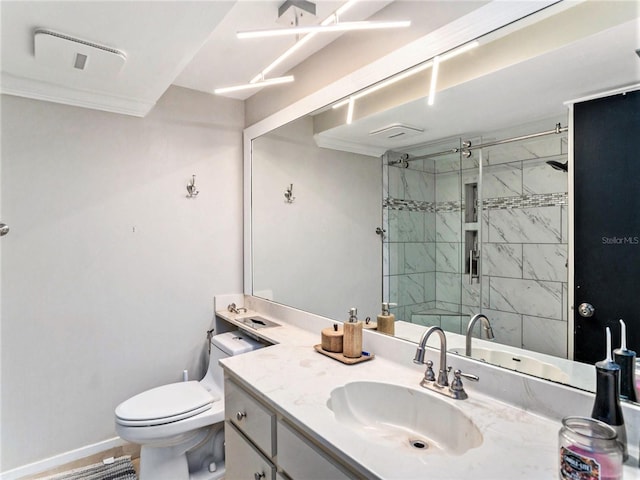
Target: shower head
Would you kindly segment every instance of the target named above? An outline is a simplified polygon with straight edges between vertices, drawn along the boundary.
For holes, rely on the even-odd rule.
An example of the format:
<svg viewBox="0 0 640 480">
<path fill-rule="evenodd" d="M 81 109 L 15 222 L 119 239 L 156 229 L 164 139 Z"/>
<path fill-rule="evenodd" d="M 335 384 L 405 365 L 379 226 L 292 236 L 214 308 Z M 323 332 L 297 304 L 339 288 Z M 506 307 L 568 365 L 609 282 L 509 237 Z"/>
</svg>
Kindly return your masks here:
<svg viewBox="0 0 640 480">
<path fill-rule="evenodd" d="M 561 163 L 557 161 L 547 161 L 546 163 L 556 170 L 567 172 L 568 170 L 568 161 L 564 163 Z"/>
</svg>

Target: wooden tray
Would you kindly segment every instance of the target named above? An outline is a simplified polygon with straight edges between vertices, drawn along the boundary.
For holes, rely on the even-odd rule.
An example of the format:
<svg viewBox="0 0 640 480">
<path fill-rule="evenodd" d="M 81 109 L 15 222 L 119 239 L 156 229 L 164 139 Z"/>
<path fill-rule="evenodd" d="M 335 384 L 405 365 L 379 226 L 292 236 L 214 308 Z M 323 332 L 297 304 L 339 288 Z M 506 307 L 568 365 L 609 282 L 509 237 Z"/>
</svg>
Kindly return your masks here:
<svg viewBox="0 0 640 480">
<path fill-rule="evenodd" d="M 355 364 L 370 360 L 376 357 L 374 354 L 367 355 L 363 355 L 358 358 L 350 358 L 346 357 L 341 353 L 331 352 L 327 351 L 322 348 L 321 344 L 316 344 L 318 345 L 314 345 L 314 349 L 318 352 L 339 361 L 340 362 L 349 365 Z"/>
</svg>

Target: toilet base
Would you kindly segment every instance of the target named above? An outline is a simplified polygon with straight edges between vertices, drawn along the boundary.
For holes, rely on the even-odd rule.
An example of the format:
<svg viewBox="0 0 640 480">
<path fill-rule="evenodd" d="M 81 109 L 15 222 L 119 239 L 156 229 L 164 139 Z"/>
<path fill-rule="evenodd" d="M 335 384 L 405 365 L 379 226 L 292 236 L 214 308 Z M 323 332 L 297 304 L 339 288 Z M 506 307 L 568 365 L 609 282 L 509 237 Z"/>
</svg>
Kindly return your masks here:
<svg viewBox="0 0 640 480">
<path fill-rule="evenodd" d="M 197 430 L 187 439 L 183 438 L 172 445 L 170 440 L 162 445 L 141 445 L 140 464 L 139 480 L 218 480 L 223 478 L 225 473 L 224 458 L 224 431 L 221 424 L 215 424 L 209 427 Z"/>
</svg>

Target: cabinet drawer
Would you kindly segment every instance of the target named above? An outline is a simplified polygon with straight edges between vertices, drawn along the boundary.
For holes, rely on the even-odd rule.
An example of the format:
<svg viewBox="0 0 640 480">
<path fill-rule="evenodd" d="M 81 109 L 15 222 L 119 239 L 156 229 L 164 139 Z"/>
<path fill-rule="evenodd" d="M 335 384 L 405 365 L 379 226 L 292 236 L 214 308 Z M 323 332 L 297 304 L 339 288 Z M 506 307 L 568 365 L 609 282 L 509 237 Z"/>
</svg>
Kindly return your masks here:
<svg viewBox="0 0 640 480">
<path fill-rule="evenodd" d="M 243 433 L 260 449 L 269 457 L 275 456 L 275 414 L 270 411 L 231 380 L 227 379 L 224 386 L 225 400 L 225 419 L 237 426 L 239 430 Z"/>
<path fill-rule="evenodd" d="M 225 478 L 233 480 L 274 480 L 276 472 L 275 466 L 265 457 L 239 433 L 234 425 L 226 421 L 225 428 L 225 468 L 226 466 Z"/>
<path fill-rule="evenodd" d="M 295 480 L 344 480 L 352 478 L 339 467 L 327 455 L 317 450 L 303 437 L 283 422 L 277 421 L 278 464 L 287 476 Z"/>
</svg>

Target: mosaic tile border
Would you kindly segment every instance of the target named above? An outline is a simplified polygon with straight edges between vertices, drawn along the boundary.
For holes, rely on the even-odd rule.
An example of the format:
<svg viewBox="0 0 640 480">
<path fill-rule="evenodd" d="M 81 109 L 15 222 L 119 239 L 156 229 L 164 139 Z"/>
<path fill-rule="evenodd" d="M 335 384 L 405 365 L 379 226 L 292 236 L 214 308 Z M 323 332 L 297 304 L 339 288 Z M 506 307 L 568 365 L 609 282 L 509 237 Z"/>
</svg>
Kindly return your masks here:
<svg viewBox="0 0 640 480">
<path fill-rule="evenodd" d="M 518 209 L 557 206 L 563 206 L 568 204 L 568 193 L 564 192 L 540 194 L 525 195 L 510 197 L 500 197 L 485 199 L 483 202 L 483 210 Z M 426 213 L 445 213 L 460 212 L 464 210 L 465 204 L 458 201 L 438 202 L 440 203 L 398 199 L 388 197 L 383 200 L 383 208 L 400 211 L 420 211 Z"/>
</svg>

